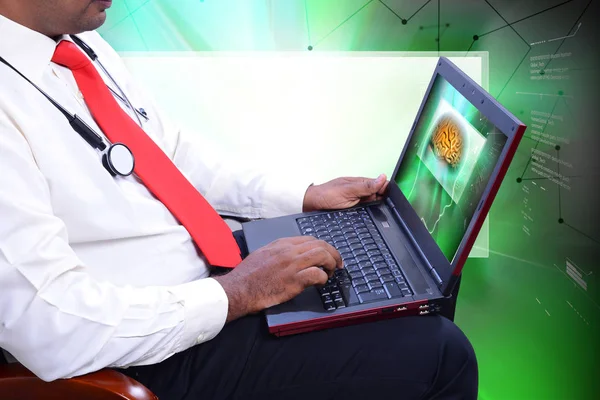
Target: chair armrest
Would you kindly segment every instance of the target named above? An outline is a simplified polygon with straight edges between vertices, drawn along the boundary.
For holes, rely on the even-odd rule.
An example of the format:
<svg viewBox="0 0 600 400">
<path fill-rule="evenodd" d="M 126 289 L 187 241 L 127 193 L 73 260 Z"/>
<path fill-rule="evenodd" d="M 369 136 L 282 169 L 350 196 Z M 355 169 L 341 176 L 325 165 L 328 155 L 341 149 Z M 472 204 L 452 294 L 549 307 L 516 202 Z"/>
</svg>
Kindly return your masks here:
<svg viewBox="0 0 600 400">
<path fill-rule="evenodd" d="M 38 399 L 42 400 L 75 399 L 104 400 L 159 400 L 156 396 L 140 383 L 114 370 L 106 369 L 93 373 L 69 379 L 61 379 L 51 382 L 42 381 L 20 364 L 15 363 L 11 364 L 0 365 L 0 400 L 23 400 Z"/>
</svg>

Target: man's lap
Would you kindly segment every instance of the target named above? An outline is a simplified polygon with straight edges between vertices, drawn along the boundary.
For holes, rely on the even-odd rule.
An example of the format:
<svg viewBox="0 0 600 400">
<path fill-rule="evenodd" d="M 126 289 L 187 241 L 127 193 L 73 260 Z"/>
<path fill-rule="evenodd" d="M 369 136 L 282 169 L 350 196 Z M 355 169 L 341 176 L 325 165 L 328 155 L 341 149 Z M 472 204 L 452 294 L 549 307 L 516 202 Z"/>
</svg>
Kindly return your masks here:
<svg viewBox="0 0 600 400">
<path fill-rule="evenodd" d="M 378 395 L 392 394 L 407 399 L 437 396 L 441 398 L 475 398 L 477 377 L 475 356 L 469 343 L 460 330 L 451 322 L 441 317 L 406 317 L 279 338 L 269 334 L 263 316 L 249 316 L 226 325 L 220 334 L 212 340 L 177 354 L 157 365 L 131 368 L 123 371 L 147 386 L 162 399 L 276 399 L 308 398 L 315 399 L 341 397 L 351 399 L 374 398 Z"/>
</svg>

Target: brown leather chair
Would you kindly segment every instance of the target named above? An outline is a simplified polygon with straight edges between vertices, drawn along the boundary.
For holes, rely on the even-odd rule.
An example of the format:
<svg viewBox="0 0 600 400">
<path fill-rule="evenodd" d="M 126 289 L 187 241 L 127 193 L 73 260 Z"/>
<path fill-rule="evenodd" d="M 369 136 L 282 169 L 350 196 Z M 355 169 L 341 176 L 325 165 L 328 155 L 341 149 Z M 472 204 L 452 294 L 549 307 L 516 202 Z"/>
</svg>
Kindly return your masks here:
<svg viewBox="0 0 600 400">
<path fill-rule="evenodd" d="M 93 373 L 69 379 L 62 379 L 51 382 L 44 382 L 20 364 L 16 363 L 8 364 L 3 364 L 3 358 L 0 350 L 0 391 L 0 399 L 5 400 L 60 400 L 75 399 L 98 400 L 159 400 L 152 392 L 140 383 L 114 370 L 106 369 Z"/>
</svg>

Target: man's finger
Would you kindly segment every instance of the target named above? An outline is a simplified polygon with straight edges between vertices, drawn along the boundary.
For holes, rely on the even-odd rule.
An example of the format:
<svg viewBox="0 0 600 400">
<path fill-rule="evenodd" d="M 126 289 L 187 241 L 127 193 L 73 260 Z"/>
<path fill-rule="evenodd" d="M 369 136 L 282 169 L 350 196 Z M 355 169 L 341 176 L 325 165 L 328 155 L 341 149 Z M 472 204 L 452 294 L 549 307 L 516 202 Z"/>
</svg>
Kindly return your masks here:
<svg viewBox="0 0 600 400">
<path fill-rule="evenodd" d="M 298 272 L 297 277 L 303 287 L 307 287 L 317 285 L 322 285 L 326 283 L 329 277 L 324 271 L 317 267 L 309 267 L 311 268 L 304 269 Z"/>
<path fill-rule="evenodd" d="M 378 193 L 386 183 L 386 178 L 384 174 L 382 174 L 375 179 L 365 178 L 356 178 L 356 182 L 354 186 L 355 190 L 355 195 L 362 197 L 370 196 L 370 195 Z"/>
<path fill-rule="evenodd" d="M 377 192 L 378 195 L 383 195 L 387 189 L 388 185 L 389 185 L 389 181 L 387 179 L 382 186 Z"/>
<path fill-rule="evenodd" d="M 315 240 L 317 241 L 305 243 L 298 246 L 299 254 L 309 251 L 315 248 L 321 248 L 328 252 L 332 256 L 335 261 L 335 267 L 342 268 L 343 264 L 341 256 L 338 250 L 327 242 L 320 240 Z"/>
<path fill-rule="evenodd" d="M 342 268 L 343 266 L 343 262 L 340 254 L 338 250 L 333 246 L 327 242 L 325 241 L 319 241 L 318 244 L 323 247 L 331 254 L 334 259 L 336 263 L 337 268 Z"/>
<path fill-rule="evenodd" d="M 298 271 L 304 269 L 312 267 L 322 267 L 327 274 L 328 275 L 332 275 L 336 268 L 337 263 L 333 256 L 323 247 L 318 246 L 300 254 L 296 260 L 296 267 Z"/>
<path fill-rule="evenodd" d="M 275 241 L 283 241 L 287 242 L 291 244 L 302 244 L 307 242 L 316 241 L 317 239 L 312 236 L 309 235 L 305 236 L 296 236 L 278 239 Z"/>
</svg>

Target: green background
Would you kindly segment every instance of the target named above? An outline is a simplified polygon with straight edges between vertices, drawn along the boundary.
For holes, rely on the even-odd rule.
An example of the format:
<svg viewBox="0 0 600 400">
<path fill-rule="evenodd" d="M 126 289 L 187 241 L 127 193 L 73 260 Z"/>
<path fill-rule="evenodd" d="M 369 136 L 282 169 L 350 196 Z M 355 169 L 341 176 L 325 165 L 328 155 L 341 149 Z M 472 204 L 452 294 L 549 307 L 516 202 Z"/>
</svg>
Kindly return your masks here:
<svg viewBox="0 0 600 400">
<path fill-rule="evenodd" d="M 119 51 L 235 51 L 239 50 L 356 51 L 489 51 L 489 91 L 529 127 L 490 213 L 490 258 L 469 260 L 465 268 L 456 321 L 473 343 L 480 363 L 480 399 L 595 399 L 600 388 L 598 376 L 600 305 L 598 290 L 599 259 L 598 190 L 597 68 L 598 54 L 598 0 L 545 1 L 425 0 L 116 0 L 100 33 Z"/>
</svg>

